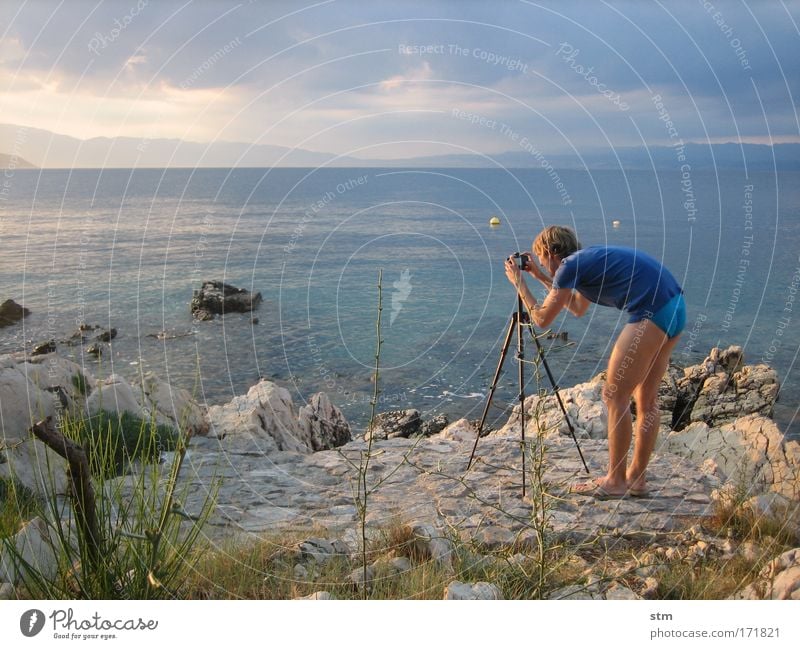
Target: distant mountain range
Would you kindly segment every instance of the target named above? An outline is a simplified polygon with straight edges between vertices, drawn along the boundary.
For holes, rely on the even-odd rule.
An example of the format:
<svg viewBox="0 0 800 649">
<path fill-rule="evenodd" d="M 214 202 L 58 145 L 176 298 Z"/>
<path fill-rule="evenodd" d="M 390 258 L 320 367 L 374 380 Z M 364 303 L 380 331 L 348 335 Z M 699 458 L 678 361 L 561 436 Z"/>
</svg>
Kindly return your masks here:
<svg viewBox="0 0 800 649">
<path fill-rule="evenodd" d="M 299 167 L 333 166 L 340 167 L 480 167 L 541 168 L 548 165 L 560 169 L 679 169 L 682 163 L 672 147 L 626 147 L 609 150 L 590 150 L 580 154 L 550 154 L 544 151 L 539 156 L 523 151 L 510 151 L 489 156 L 473 155 L 442 155 L 396 159 L 366 159 L 271 145 L 255 145 L 233 142 L 196 143 L 174 139 L 98 138 L 82 140 L 44 130 L 1 123 L 0 125 L 0 167 L 7 169 L 12 160 L 11 149 L 16 152 L 13 157 L 16 167 L 67 168 L 262 167 L 284 166 Z M 711 145 L 687 143 L 684 152 L 691 169 L 742 168 L 746 163 L 748 170 L 800 170 L 800 144 L 757 145 L 728 143 Z"/>
<path fill-rule="evenodd" d="M 16 155 L 8 154 L 0 152 L 0 170 L 26 169 L 35 168 L 35 166 L 26 160 Z"/>
</svg>

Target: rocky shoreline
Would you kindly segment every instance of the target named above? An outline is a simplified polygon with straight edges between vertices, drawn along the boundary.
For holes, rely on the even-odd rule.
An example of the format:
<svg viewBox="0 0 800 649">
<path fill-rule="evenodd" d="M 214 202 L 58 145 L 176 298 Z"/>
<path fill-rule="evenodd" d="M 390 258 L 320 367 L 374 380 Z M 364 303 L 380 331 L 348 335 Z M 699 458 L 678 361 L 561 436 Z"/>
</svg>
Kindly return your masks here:
<svg viewBox="0 0 800 649">
<path fill-rule="evenodd" d="M 26 434 L 32 421 L 65 409 L 89 414 L 106 408 L 190 429 L 193 435 L 181 480 L 187 487 L 186 511 L 198 509 L 216 479 L 221 481 L 215 508 L 204 533 L 213 544 L 235 537 L 254 538 L 280 530 L 325 530 L 325 535 L 354 551 L 358 545 L 353 487 L 359 476 L 355 468 L 369 445 L 363 430 L 354 437 L 351 426 L 323 392 L 310 397 L 307 404 L 297 409 L 288 391 L 264 379 L 228 404 L 206 408 L 151 374 L 132 384 L 115 374 L 101 381 L 70 361 L 51 353 L 28 357 L 19 354 L 0 357 L 0 400 L 4 433 L 0 477 L 14 473 L 23 484 L 40 493 L 48 476 L 45 459 L 58 467 L 60 460 Z M 627 540 L 648 538 L 654 549 L 668 546 L 682 556 L 732 555 L 743 550 L 725 539 L 708 539 L 699 527 L 726 499 L 779 522 L 800 544 L 800 444 L 785 439 L 769 416 L 779 391 L 776 373 L 766 365 L 746 365 L 740 348 L 714 349 L 703 363 L 682 369 L 671 368 L 658 397 L 662 414 L 660 439 L 652 461 L 651 497 L 602 502 L 567 492 L 570 483 L 585 476 L 575 447 L 552 397 L 528 397 L 525 413 L 536 414 L 544 449 L 541 475 L 555 503 L 547 532 L 561 542 L 579 545 L 590 542 L 609 548 Z M 384 413 L 370 432 L 373 457 L 367 477 L 376 486 L 366 518 L 368 528 L 375 531 L 398 520 L 429 533 L 430 539 L 453 535 L 487 553 L 510 547 L 522 553 L 535 551 L 537 535 L 531 524 L 531 501 L 522 497 L 518 405 L 504 426 L 479 441 L 477 462 L 467 471 L 467 461 L 477 432 L 471 422 L 422 421 L 417 411 Z M 605 410 L 600 397 L 603 375 L 561 392 L 593 475 L 601 474 L 607 454 Z M 788 559 L 775 558 L 782 574 L 800 570 L 797 551 Z M 19 533 L 21 543 L 40 526 L 30 524 Z M 0 581 L 13 581 L 6 564 L 1 564 Z M 685 541 L 677 546 L 672 541 L 682 534 Z M 537 437 L 529 426 L 529 445 Z M 800 596 L 796 587 L 787 596 Z"/>
</svg>

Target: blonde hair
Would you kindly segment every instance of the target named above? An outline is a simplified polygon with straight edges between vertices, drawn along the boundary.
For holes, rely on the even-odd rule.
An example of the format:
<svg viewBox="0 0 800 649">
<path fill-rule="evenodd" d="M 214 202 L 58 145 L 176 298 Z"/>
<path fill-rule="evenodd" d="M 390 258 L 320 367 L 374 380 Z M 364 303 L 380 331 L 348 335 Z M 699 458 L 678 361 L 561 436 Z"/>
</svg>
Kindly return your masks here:
<svg viewBox="0 0 800 649">
<path fill-rule="evenodd" d="M 536 255 L 541 256 L 549 256 L 558 255 L 562 260 L 580 249 L 581 245 L 572 229 L 562 226 L 553 225 L 546 228 L 539 233 L 533 243 L 533 250 Z"/>
</svg>

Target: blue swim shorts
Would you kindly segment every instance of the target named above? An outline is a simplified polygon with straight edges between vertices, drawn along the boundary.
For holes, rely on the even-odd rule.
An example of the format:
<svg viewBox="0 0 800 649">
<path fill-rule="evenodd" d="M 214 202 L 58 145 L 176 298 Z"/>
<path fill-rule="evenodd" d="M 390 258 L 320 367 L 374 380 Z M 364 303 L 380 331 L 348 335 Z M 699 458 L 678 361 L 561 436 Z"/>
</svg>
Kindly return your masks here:
<svg viewBox="0 0 800 649">
<path fill-rule="evenodd" d="M 675 337 L 681 333 L 685 327 L 686 321 L 686 311 L 685 302 L 682 294 L 677 294 L 650 318 L 670 339 Z"/>
</svg>

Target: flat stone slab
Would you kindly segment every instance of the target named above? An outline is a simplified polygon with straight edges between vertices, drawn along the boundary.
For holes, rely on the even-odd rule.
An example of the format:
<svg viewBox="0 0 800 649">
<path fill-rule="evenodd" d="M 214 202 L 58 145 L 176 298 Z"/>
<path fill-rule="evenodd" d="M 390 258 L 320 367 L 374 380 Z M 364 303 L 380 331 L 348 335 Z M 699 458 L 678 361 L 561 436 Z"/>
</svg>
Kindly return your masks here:
<svg viewBox="0 0 800 649">
<path fill-rule="evenodd" d="M 535 540 L 535 516 L 531 498 L 536 490 L 531 481 L 531 460 L 528 453 L 526 497 L 522 495 L 521 445 L 518 437 L 487 437 L 480 441 L 473 466 L 466 470 L 473 443 L 438 438 L 374 441 L 366 479 L 372 490 L 368 500 L 367 523 L 372 528 L 399 522 L 423 521 L 459 533 L 463 540 L 494 549 L 509 544 L 529 544 Z M 181 480 L 188 483 L 187 511 L 198 510 L 214 479 L 220 482 L 217 505 L 205 533 L 214 540 L 241 534 L 261 535 L 281 530 L 320 528 L 335 534 L 354 528 L 358 523 L 354 494 L 358 484 L 358 469 L 367 447 L 366 442 L 352 442 L 336 450 L 318 452 L 310 455 L 280 453 L 276 457 L 227 453 L 201 440 L 187 456 Z M 697 466 L 679 456 L 668 454 L 654 455 L 649 469 L 651 497 L 604 501 L 569 493 L 570 484 L 587 479 L 571 438 L 546 440 L 543 476 L 550 505 L 550 531 L 557 537 L 575 542 L 603 537 L 638 537 L 684 528 L 686 521 L 711 516 L 710 492 L 719 485 L 717 479 L 702 473 Z M 607 442 L 582 439 L 581 446 L 593 477 L 602 475 L 607 456 Z"/>
</svg>

